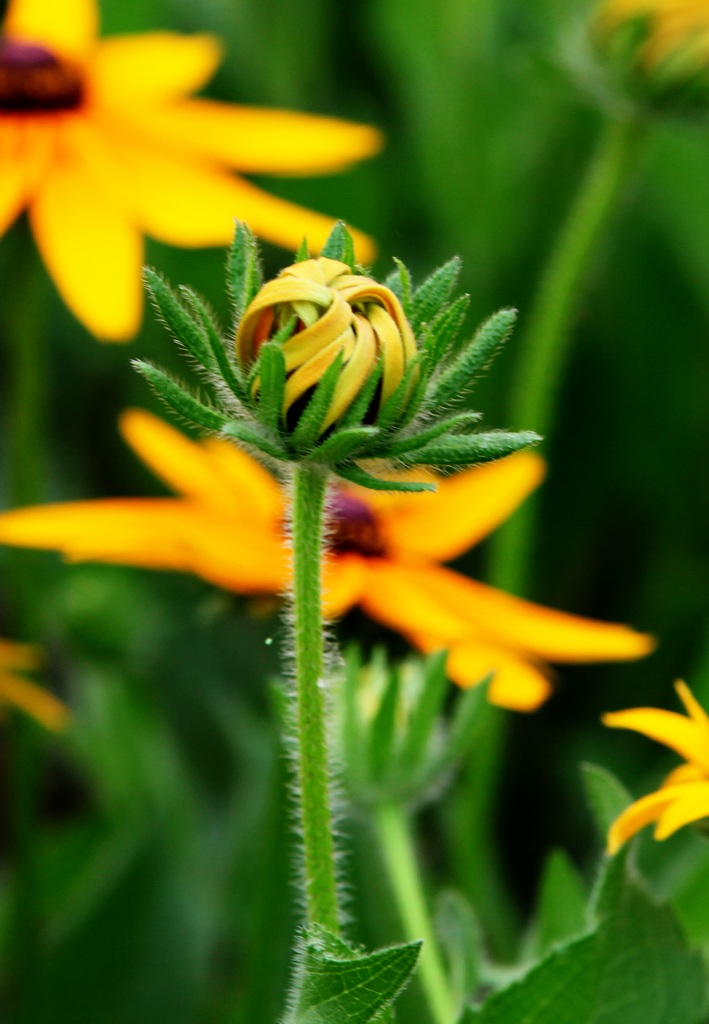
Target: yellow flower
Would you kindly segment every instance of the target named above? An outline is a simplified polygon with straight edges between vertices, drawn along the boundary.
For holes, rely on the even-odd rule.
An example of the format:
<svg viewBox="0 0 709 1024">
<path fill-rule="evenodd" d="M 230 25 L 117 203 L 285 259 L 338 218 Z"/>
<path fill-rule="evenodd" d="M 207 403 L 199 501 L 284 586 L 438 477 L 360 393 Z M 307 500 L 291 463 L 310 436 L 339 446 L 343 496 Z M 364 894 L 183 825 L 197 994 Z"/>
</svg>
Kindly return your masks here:
<svg viewBox="0 0 709 1024">
<path fill-rule="evenodd" d="M 282 344 L 287 376 L 283 405 L 284 423 L 289 411 L 301 401 L 321 379 L 328 368 L 341 356 L 343 364 L 329 407 L 320 429 L 321 434 L 342 416 L 366 384 L 381 358 L 383 363 L 379 405 L 385 402 L 401 381 L 407 366 L 417 354 L 416 342 L 398 297 L 388 288 L 365 275 L 354 274 L 348 265 L 337 260 L 322 258 L 301 261 L 286 268 L 276 278 L 264 284 L 244 313 L 236 338 L 237 356 L 242 367 L 248 369 L 257 357 L 260 346 L 286 327 L 289 321 L 297 322 L 299 328 Z"/>
<path fill-rule="evenodd" d="M 530 711 L 543 702 L 550 693 L 548 661 L 581 662 L 634 659 L 651 652 L 654 640 L 625 626 L 604 623 L 548 609 L 502 593 L 439 564 L 458 556 L 502 522 L 541 480 L 544 462 L 532 453 L 525 452 L 438 481 L 437 493 L 392 495 L 338 484 L 330 494 L 330 550 L 323 575 L 326 615 L 336 617 L 356 605 L 424 650 L 449 648 L 448 673 L 461 686 L 474 685 L 492 671 L 496 672 L 489 694 L 495 704 Z M 227 441 L 211 438 L 195 443 L 150 413 L 132 409 L 121 416 L 121 432 L 142 460 L 181 497 L 86 501 L 14 510 L 0 515 L 0 543 L 61 551 L 68 559 L 100 561 L 190 572 L 222 587 L 244 594 L 280 593 L 288 584 L 289 568 L 283 527 L 285 499 L 277 480 L 258 463 Z"/>
<path fill-rule="evenodd" d="M 219 41 L 210 35 L 183 36 L 165 31 L 97 39 L 98 16 L 94 0 L 11 0 L 0 30 L 0 234 L 25 207 L 39 250 L 67 306 L 95 335 L 106 340 L 124 340 L 138 330 L 142 301 L 140 271 L 143 261 L 142 234 L 179 246 L 223 246 L 231 240 L 235 216 L 248 222 L 258 235 L 281 246 L 296 247 L 305 234 L 317 251 L 333 225 L 330 219 L 267 194 L 228 169 L 251 173 L 306 174 L 335 172 L 379 150 L 381 135 L 371 127 L 286 111 L 245 107 L 188 97 L 211 77 L 222 55 Z M 371 240 L 360 234 L 355 237 L 362 261 L 372 257 Z"/>
<path fill-rule="evenodd" d="M 659 840 L 665 839 L 683 826 L 709 815 L 709 717 L 693 696 L 686 684 L 679 680 L 675 685 L 689 717 L 665 710 L 652 708 L 639 708 L 603 715 L 603 723 L 611 727 L 631 729 L 664 744 L 677 752 L 687 762 L 671 772 L 658 790 L 636 801 L 621 814 L 611 827 L 608 837 L 608 850 L 612 855 L 631 837 L 650 822 L 657 822 L 653 836 Z"/>
<path fill-rule="evenodd" d="M 702 0 L 606 0 L 599 12 L 601 31 L 610 32 L 634 19 L 647 19 L 648 37 L 642 48 L 641 58 L 648 68 L 655 68 L 670 57 L 681 56 L 686 70 L 699 68 L 709 63 L 709 6 Z"/>
<path fill-rule="evenodd" d="M 0 638 L 0 705 L 6 704 L 20 709 L 30 715 L 48 729 L 59 732 L 67 726 L 69 712 L 65 705 L 46 690 L 24 678 L 22 674 L 35 670 L 39 667 L 39 656 L 35 648 L 29 645 L 14 643 Z"/>
</svg>

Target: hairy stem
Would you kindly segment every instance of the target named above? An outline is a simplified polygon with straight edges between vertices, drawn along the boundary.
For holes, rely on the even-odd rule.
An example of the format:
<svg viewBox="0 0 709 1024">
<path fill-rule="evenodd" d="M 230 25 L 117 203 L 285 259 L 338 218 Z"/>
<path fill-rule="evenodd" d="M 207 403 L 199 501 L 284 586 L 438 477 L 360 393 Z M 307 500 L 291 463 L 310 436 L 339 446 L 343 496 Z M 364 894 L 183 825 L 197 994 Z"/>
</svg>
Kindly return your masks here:
<svg viewBox="0 0 709 1024">
<path fill-rule="evenodd" d="M 295 469 L 292 500 L 293 596 L 296 672 L 296 700 L 297 764 L 300 804 L 300 822 L 303 842 L 305 894 L 308 922 L 322 925 L 335 934 L 339 931 L 339 921 L 330 779 L 325 710 L 323 632 L 321 604 L 321 566 L 322 562 L 324 506 L 327 477 L 322 469 L 300 466 Z"/>
</svg>

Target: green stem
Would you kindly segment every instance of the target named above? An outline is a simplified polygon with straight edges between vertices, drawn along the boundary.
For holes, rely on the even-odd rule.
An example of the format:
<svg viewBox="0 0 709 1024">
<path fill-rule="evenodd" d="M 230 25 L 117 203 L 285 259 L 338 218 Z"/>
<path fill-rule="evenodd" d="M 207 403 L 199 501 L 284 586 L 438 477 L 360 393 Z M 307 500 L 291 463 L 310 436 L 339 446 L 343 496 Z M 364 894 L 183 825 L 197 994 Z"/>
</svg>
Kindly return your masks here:
<svg viewBox="0 0 709 1024">
<path fill-rule="evenodd" d="M 321 603 L 321 577 L 324 507 L 327 477 L 321 469 L 302 466 L 295 468 L 292 499 L 293 593 L 296 683 L 297 764 L 300 804 L 300 822 L 303 842 L 306 908 L 309 923 L 318 923 L 337 935 L 339 929 L 339 920 L 330 785 L 330 765 L 328 756 L 325 711 L 323 633 Z"/>
<path fill-rule="evenodd" d="M 568 354 L 573 321 L 602 236 L 607 228 L 623 186 L 636 157 L 643 132 L 638 121 L 617 119 L 607 122 L 577 195 L 542 274 L 520 343 L 510 393 L 510 419 L 513 425 L 534 430 L 547 439 L 552 435 L 556 415 L 557 398 Z M 538 515 L 536 502 L 528 501 L 498 533 L 493 546 L 492 580 L 495 584 L 515 593 L 525 593 L 528 578 L 531 547 Z"/>
<path fill-rule="evenodd" d="M 451 1024 L 456 1018 L 455 1002 L 447 981 L 440 952 L 430 918 L 420 878 L 412 834 L 405 810 L 399 803 L 383 802 L 375 808 L 374 816 L 386 867 L 407 940 L 423 939 L 417 974 L 425 994 L 432 1019 L 438 1024 Z"/>
</svg>

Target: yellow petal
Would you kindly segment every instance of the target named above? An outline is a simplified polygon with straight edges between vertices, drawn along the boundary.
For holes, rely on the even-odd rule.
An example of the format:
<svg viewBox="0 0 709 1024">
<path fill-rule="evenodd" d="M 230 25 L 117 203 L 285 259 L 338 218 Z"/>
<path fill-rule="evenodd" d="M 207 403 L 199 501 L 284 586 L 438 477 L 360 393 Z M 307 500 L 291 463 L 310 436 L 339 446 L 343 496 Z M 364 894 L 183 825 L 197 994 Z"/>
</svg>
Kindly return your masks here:
<svg viewBox="0 0 709 1024">
<path fill-rule="evenodd" d="M 706 781 L 706 772 L 699 766 L 693 763 L 685 763 L 672 770 L 663 781 L 662 786 L 664 787 L 673 786 L 690 782 Z"/>
<path fill-rule="evenodd" d="M 706 744 L 703 732 L 693 720 L 674 712 L 652 708 L 639 708 L 605 714 L 602 719 L 604 724 L 611 727 L 628 729 L 638 732 L 671 748 L 687 760 L 701 766 L 705 771 L 709 771 L 709 748 Z"/>
<path fill-rule="evenodd" d="M 470 631 L 470 625 L 456 607 L 448 605 L 437 598 L 430 587 L 431 577 L 436 570 L 432 567 L 410 567 L 384 559 L 368 559 L 368 585 L 362 596 L 361 605 L 368 614 L 385 625 L 406 635 L 417 633 L 441 637 L 447 645 L 464 638 Z"/>
<path fill-rule="evenodd" d="M 29 671 L 37 669 L 41 662 L 41 657 L 37 648 L 31 645 L 0 639 L 0 670 L 20 670 Z"/>
<path fill-rule="evenodd" d="M 98 11 L 94 0 L 20 0 L 11 0 L 2 27 L 4 34 L 15 38 L 40 44 L 63 56 L 78 59 L 84 57 L 91 47 L 98 32 Z"/>
<path fill-rule="evenodd" d="M 663 811 L 658 820 L 654 835 L 659 840 L 666 838 L 685 825 L 703 818 L 709 815 L 709 781 L 687 783 L 681 788 L 676 797 Z"/>
<path fill-rule="evenodd" d="M 73 561 L 95 561 L 193 573 L 212 583 L 240 593 L 263 593 L 280 592 L 287 577 L 287 557 L 281 538 L 271 529 L 256 530 L 252 521 L 177 499 L 104 499 L 19 509 L 0 515 L 0 543 L 16 546 L 57 550 Z"/>
<path fill-rule="evenodd" d="M 709 748 L 709 717 L 706 712 L 694 697 L 689 688 L 683 681 L 679 680 L 675 684 L 675 688 L 688 713 L 693 720 L 703 731 L 707 739 L 707 745 Z"/>
<path fill-rule="evenodd" d="M 187 36 L 165 31 L 110 37 L 101 41 L 93 54 L 90 67 L 91 100 L 125 109 L 136 103 L 151 105 L 179 98 L 200 88 L 211 78 L 221 60 L 222 48 L 220 41 L 210 34 Z M 167 117 L 171 116 L 173 107 L 167 107 Z M 155 112 L 155 121 L 159 123 L 160 116 Z"/>
<path fill-rule="evenodd" d="M 53 731 L 62 731 L 67 725 L 70 717 L 68 708 L 60 701 L 50 693 L 36 684 L 5 672 L 0 671 L 0 703 L 7 703 L 24 711 L 39 722 L 46 728 Z"/>
<path fill-rule="evenodd" d="M 511 648 L 528 652 L 536 657 L 554 662 L 577 663 L 635 659 L 647 654 L 656 646 L 653 639 L 626 626 L 596 621 L 554 610 L 514 597 L 461 575 L 447 568 L 430 566 L 429 589 L 431 597 L 450 608 L 458 608 L 460 614 L 502 644 Z"/>
<path fill-rule="evenodd" d="M 673 787 L 665 789 L 661 789 L 642 798 L 630 805 L 615 821 L 609 831 L 607 839 L 607 850 L 610 855 L 614 855 L 626 841 L 651 822 L 656 821 L 665 808 L 672 803 L 681 787 Z"/>
<path fill-rule="evenodd" d="M 233 499 L 232 509 L 237 503 L 241 513 L 251 515 L 265 524 L 282 524 L 285 515 L 284 494 L 275 477 L 256 460 L 248 455 L 234 443 L 214 438 L 206 438 L 202 444 L 224 487 L 230 491 Z"/>
<path fill-rule="evenodd" d="M 326 618 L 330 619 L 339 617 L 360 601 L 368 582 L 368 569 L 367 560 L 354 553 L 339 555 L 334 554 L 327 557 L 323 567 L 323 612 Z"/>
<path fill-rule="evenodd" d="M 0 177 L 0 234 L 4 233 L 20 212 L 25 207 L 49 165 L 56 135 L 54 122 L 41 126 L 27 117 L 0 116 L 0 166 L 2 170 Z"/>
<path fill-rule="evenodd" d="M 30 207 L 30 220 L 39 250 L 62 297 L 75 316 L 96 336 L 107 341 L 123 341 L 133 336 L 139 328 L 142 304 L 141 267 L 143 261 L 142 239 L 112 195 L 110 181 L 99 181 L 73 146 L 67 145 L 46 179 L 38 190 Z"/>
<path fill-rule="evenodd" d="M 357 161 L 375 155 L 383 145 L 383 136 L 376 128 L 339 119 L 284 110 L 234 105 L 199 99 L 158 109 L 147 107 L 131 112 L 131 118 L 147 135 L 177 149 L 185 149 L 228 165 L 241 172 L 292 175 L 326 174 L 342 170 Z"/>
<path fill-rule="evenodd" d="M 380 525 L 386 540 L 387 550 L 409 557 L 424 558 L 436 561 L 447 561 L 460 555 L 486 536 L 507 518 L 541 481 L 545 470 L 544 460 L 532 452 L 522 452 L 497 461 L 438 481 L 437 492 L 408 496 L 392 505 L 390 512 L 381 514 Z"/>
</svg>

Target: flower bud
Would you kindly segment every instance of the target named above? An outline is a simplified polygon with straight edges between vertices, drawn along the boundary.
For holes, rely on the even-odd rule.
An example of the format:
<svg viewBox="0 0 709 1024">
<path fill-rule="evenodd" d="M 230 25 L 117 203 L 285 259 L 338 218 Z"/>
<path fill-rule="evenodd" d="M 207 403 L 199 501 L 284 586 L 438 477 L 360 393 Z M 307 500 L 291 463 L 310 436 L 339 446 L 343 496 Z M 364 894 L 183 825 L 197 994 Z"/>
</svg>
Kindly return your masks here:
<svg viewBox="0 0 709 1024">
<path fill-rule="evenodd" d="M 277 278 L 263 285 L 244 313 L 236 338 L 237 357 L 241 366 L 247 370 L 257 361 L 261 345 L 288 330 L 289 322 L 294 330 L 281 344 L 287 372 L 281 417 L 285 424 L 290 410 L 300 407 L 330 366 L 341 356 L 342 366 L 327 413 L 321 427 L 322 433 L 340 419 L 364 387 L 381 360 L 382 378 L 377 400 L 379 408 L 401 382 L 407 367 L 417 353 L 416 341 L 398 298 L 391 290 L 367 276 L 353 272 L 347 264 L 327 257 L 300 261 L 284 269 Z M 254 394 L 260 386 L 258 376 L 253 385 Z"/>
</svg>

